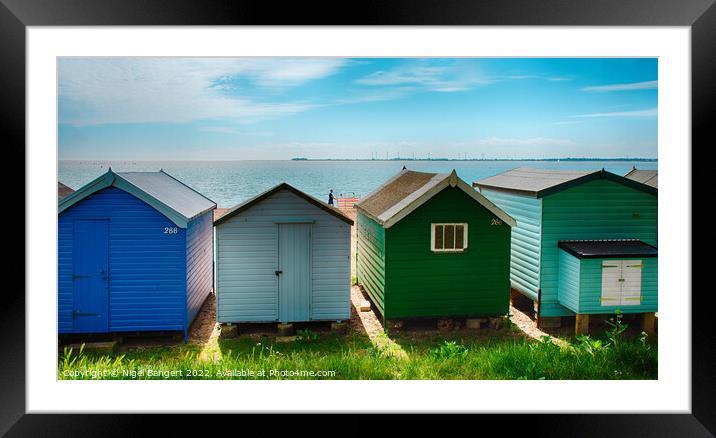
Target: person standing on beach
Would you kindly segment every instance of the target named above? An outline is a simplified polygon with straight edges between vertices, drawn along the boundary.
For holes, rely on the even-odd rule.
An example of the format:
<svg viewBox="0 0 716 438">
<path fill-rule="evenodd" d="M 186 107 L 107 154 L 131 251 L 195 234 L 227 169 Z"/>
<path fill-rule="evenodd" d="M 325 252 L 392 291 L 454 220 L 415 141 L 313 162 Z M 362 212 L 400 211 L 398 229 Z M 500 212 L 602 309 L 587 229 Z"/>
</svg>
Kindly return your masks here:
<svg viewBox="0 0 716 438">
<path fill-rule="evenodd" d="M 334 198 L 333 191 L 331 188 L 329 192 L 328 204 L 332 206 L 334 206 Z"/>
</svg>

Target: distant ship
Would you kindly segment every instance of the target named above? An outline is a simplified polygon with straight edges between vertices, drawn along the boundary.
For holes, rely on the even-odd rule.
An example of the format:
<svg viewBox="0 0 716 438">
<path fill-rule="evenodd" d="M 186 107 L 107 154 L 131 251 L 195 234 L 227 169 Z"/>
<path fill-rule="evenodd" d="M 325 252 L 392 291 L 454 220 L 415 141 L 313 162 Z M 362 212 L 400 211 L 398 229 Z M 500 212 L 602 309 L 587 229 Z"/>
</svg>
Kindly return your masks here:
<svg viewBox="0 0 716 438">
<path fill-rule="evenodd" d="M 304 161 L 308 160 L 307 158 L 303 157 L 295 157 L 290 160 L 297 161 Z"/>
</svg>

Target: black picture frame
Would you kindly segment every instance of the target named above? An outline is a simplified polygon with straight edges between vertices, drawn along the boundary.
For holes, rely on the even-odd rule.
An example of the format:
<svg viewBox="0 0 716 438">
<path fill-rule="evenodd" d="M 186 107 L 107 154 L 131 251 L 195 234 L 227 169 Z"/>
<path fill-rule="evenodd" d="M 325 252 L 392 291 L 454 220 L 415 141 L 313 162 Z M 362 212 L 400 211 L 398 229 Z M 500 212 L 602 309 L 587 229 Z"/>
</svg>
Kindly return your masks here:
<svg viewBox="0 0 716 438">
<path fill-rule="evenodd" d="M 183 25 L 275 25 L 298 24 L 325 25 L 557 25 L 594 26 L 690 26 L 692 35 L 692 154 L 713 144 L 709 123 L 716 111 L 716 9 L 713 0 L 539 0 L 489 0 L 360 2 L 352 3 L 284 2 L 280 5 L 266 1 L 103 0 L 0 0 L 0 120 L 6 157 L 16 163 L 12 181 L 25 180 L 25 82 L 26 26 Z M 510 434 L 589 436 L 712 436 L 716 433 L 716 336 L 711 321 L 713 288 L 698 289 L 695 282 L 692 293 L 692 414 L 606 415 L 519 415 L 513 419 L 498 415 L 485 415 L 471 425 L 482 430 L 505 431 Z M 0 432 L 11 436 L 100 435 L 104 436 L 127 435 L 131 427 L 150 432 L 149 423 L 160 422 L 163 435 L 185 432 L 190 416 L 175 417 L 131 415 L 51 415 L 25 414 L 25 300 L 24 291 L 25 253 L 24 248 L 6 259 L 6 278 L 20 284 L 6 284 L 0 309 L 0 344 L 4 366 L 0 375 Z M 8 214 L 25 206 L 25 192 L 6 183 L 7 219 L 12 218 L 12 228 L 17 229 L 17 214 Z M 216 435 L 219 423 L 236 424 L 237 420 L 223 417 L 201 420 L 200 433 Z M 15 231 L 12 248 L 23 248 L 24 239 Z M 696 273 L 708 260 L 692 257 Z M 292 421 L 270 423 L 273 430 L 278 425 L 294 426 Z M 23 208 L 23 235 L 28 232 Z M 621 395 L 633 397 L 638 408 L 639 394 Z M 692 179 L 704 172 L 693 168 Z M 691 222 L 692 211 L 684 215 Z"/>
</svg>

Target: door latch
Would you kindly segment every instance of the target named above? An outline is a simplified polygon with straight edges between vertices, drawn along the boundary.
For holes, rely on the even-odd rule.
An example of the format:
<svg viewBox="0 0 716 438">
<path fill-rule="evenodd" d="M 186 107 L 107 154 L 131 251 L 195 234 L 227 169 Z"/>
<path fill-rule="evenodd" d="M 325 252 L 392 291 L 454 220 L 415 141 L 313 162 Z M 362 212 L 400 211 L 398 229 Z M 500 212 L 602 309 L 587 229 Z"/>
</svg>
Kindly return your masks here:
<svg viewBox="0 0 716 438">
<path fill-rule="evenodd" d="M 281 270 L 276 270 L 275 273 L 276 276 L 280 276 L 278 275 L 282 274 L 283 271 Z"/>
</svg>

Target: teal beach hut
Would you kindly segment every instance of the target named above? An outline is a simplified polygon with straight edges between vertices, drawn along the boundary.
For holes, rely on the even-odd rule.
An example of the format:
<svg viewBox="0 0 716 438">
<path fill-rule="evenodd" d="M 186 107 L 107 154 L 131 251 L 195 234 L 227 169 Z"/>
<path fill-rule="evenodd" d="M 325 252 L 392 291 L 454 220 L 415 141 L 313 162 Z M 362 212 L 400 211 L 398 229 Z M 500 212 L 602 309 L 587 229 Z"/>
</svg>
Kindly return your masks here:
<svg viewBox="0 0 716 438">
<path fill-rule="evenodd" d="M 534 301 L 539 324 L 558 324 L 560 317 L 577 315 L 577 331 L 587 331 L 589 314 L 612 313 L 617 309 L 624 313 L 644 313 L 646 322 L 653 320 L 653 313 L 657 311 L 657 189 L 649 185 L 605 171 L 575 171 L 517 168 L 473 183 L 485 196 L 517 220 L 517 225 L 512 230 L 510 278 L 512 289 Z"/>
</svg>

